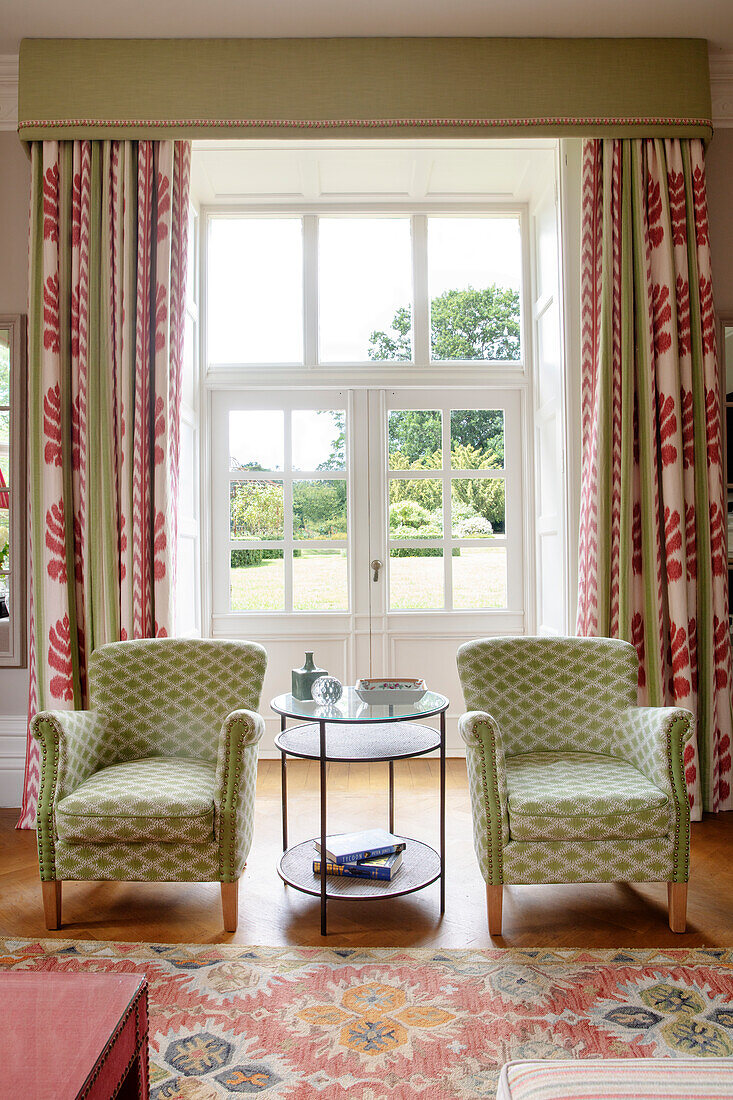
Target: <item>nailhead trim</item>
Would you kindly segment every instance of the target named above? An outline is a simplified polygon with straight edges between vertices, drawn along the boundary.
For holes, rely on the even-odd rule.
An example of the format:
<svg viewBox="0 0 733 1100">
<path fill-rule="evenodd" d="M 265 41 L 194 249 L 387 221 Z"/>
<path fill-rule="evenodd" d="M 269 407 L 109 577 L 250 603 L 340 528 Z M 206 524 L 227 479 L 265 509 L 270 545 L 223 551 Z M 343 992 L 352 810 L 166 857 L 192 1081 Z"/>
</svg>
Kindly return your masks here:
<svg viewBox="0 0 733 1100">
<path fill-rule="evenodd" d="M 683 813 L 679 795 L 687 799 L 687 791 L 678 792 L 675 780 L 673 762 L 672 731 L 678 719 L 675 717 L 667 720 L 666 737 L 668 773 L 674 797 L 675 813 L 674 854 L 675 866 L 673 870 L 674 881 L 680 881 L 677 876 L 677 862 L 682 830 L 682 819 Z M 689 811 L 689 801 L 688 809 L 685 850 L 683 854 L 684 862 L 684 877 L 681 881 L 686 882 L 689 880 L 690 842 Z M 684 784 L 683 746 L 686 740 L 685 734 L 692 728 L 688 717 L 679 737 L 677 748 L 679 752 Z"/>
<path fill-rule="evenodd" d="M 488 726 L 492 755 L 491 766 L 493 790 L 499 812 L 499 818 L 497 823 L 499 832 L 499 843 L 497 847 L 496 858 L 498 867 L 497 871 L 499 882 L 494 884 L 494 843 L 490 828 L 487 831 L 488 845 L 489 877 L 492 885 L 503 883 L 503 827 L 501 817 L 501 801 L 499 792 L 496 762 L 496 746 L 494 730 L 491 724 L 482 719 L 475 722 L 476 726 L 480 723 Z M 483 738 L 479 737 L 478 749 L 481 761 L 481 774 L 485 803 L 487 810 L 487 825 L 490 825 L 490 806 L 488 788 L 486 753 Z"/>
<path fill-rule="evenodd" d="M 56 878 L 55 855 L 54 817 L 60 764 L 60 743 L 62 731 L 57 721 L 46 715 L 39 724 L 46 723 L 46 729 L 50 728 L 53 735 L 52 743 L 52 772 L 49 780 L 48 768 L 49 744 L 45 730 L 37 736 L 41 746 L 41 771 L 38 803 L 39 809 L 44 801 L 46 784 L 50 781 L 49 804 L 48 811 L 43 816 L 37 815 L 37 827 L 36 825 L 40 876 L 42 881 L 52 881 Z M 51 849 L 50 866 L 44 863 L 44 839 Z"/>
<path fill-rule="evenodd" d="M 118 1095 L 135 1060 L 145 1049 L 145 1060 L 148 1067 L 147 1072 L 149 1077 L 149 1049 L 148 1045 L 149 1029 L 149 1018 L 146 1011 L 146 1025 L 144 1035 L 140 1037 L 140 1021 L 139 1012 L 141 998 L 144 996 L 147 1008 L 147 980 L 142 978 L 142 984 L 118 1024 L 114 1032 L 107 1042 L 92 1074 L 88 1078 L 78 1096 L 78 1100 L 85 1100 L 90 1094 L 114 1045 L 133 1012 L 135 1013 L 135 1033 L 136 1037 L 135 1048 L 114 1090 L 109 1096 L 109 1100 L 113 1100 Z M 141 1076 L 142 1068 L 138 1075 L 139 1091 L 141 1095 L 144 1082 Z"/>
<path fill-rule="evenodd" d="M 228 797 L 228 784 L 230 772 L 233 763 L 235 768 L 234 785 L 231 803 L 227 802 L 227 808 L 220 811 L 220 817 L 227 812 L 230 831 L 228 850 L 229 868 L 225 869 L 225 852 L 220 834 L 219 847 L 219 861 L 221 881 L 234 882 L 239 876 L 235 874 L 236 856 L 237 821 L 239 809 L 239 793 L 243 768 L 243 757 L 245 749 L 251 746 L 246 734 L 254 729 L 254 723 L 247 717 L 238 714 L 236 718 L 226 720 L 226 732 L 227 742 L 222 787 L 226 801 Z M 230 742 L 231 726 L 241 726 L 245 728 L 239 733 L 234 748 Z"/>
</svg>

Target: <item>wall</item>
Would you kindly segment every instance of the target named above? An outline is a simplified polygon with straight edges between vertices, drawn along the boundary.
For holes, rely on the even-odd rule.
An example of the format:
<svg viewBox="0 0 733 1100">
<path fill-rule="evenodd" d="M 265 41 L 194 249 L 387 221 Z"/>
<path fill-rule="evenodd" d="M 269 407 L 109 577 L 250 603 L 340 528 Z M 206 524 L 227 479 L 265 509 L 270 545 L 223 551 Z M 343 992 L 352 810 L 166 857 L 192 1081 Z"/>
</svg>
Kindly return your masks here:
<svg viewBox="0 0 733 1100">
<path fill-rule="evenodd" d="M 30 181 L 30 162 L 15 132 L 0 132 L 0 235 L 1 249 L 0 272 L 0 313 L 27 313 L 28 217 L 28 201 Z M 0 805 L 19 805 L 22 775 L 28 683 L 27 669 L 0 669 Z"/>
<path fill-rule="evenodd" d="M 718 130 L 709 146 L 706 162 L 715 301 L 717 312 L 733 314 L 733 128 Z"/>
</svg>

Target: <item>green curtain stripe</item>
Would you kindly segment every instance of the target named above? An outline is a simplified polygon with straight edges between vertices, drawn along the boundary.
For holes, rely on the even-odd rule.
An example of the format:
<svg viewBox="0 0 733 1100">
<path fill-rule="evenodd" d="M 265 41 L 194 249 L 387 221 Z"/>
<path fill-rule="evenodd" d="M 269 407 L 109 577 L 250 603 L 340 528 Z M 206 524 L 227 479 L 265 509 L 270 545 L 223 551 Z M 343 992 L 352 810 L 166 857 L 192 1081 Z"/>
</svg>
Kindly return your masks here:
<svg viewBox="0 0 733 1100">
<path fill-rule="evenodd" d="M 699 294 L 699 273 L 696 243 L 695 208 L 689 147 L 682 150 L 685 193 L 692 363 L 692 377 L 697 563 L 697 622 L 713 623 L 711 539 L 710 534 L 710 504 L 708 486 L 708 474 L 706 396 L 704 373 L 702 323 Z M 712 625 L 709 630 L 697 631 L 698 700 L 698 728 L 707 729 L 714 723 L 713 700 L 710 688 L 714 683 L 714 640 Z M 704 737 L 698 739 L 704 806 L 711 805 L 713 797 L 713 778 L 708 739 Z"/>
<path fill-rule="evenodd" d="M 656 458 L 657 453 L 656 412 L 654 405 L 652 348 L 650 344 L 651 320 L 648 290 L 648 277 L 645 232 L 644 153 L 639 143 L 633 142 L 631 146 L 631 176 L 630 185 L 633 223 L 632 238 L 634 272 L 633 283 L 634 295 L 637 391 L 639 410 L 639 460 L 641 483 L 641 527 L 642 573 L 645 579 L 644 590 L 645 613 L 644 618 L 647 681 L 650 705 L 661 705 L 664 701 L 659 635 L 661 609 L 658 602 L 657 559 L 659 513 L 652 488 L 657 479 Z"/>
<path fill-rule="evenodd" d="M 631 189 L 628 185 L 630 174 L 630 150 L 627 142 L 621 150 L 621 239 L 619 243 L 620 261 L 620 286 L 617 291 L 620 299 L 620 334 L 622 422 L 621 452 L 621 506 L 619 572 L 619 637 L 631 639 L 632 556 L 630 549 L 633 545 L 634 407 L 634 362 L 635 346 L 633 288 L 632 229 Z M 612 143 L 609 143 L 609 157 L 612 153 Z"/>
<path fill-rule="evenodd" d="M 603 372 L 598 381 L 600 389 L 597 429 L 598 476 L 597 507 L 598 541 L 598 629 L 600 634 L 607 635 L 610 631 L 609 609 L 610 575 L 608 564 L 610 557 L 610 518 L 611 510 L 610 487 L 610 475 L 611 437 L 609 433 L 610 411 L 612 398 L 610 372 Z M 611 189 L 610 183 L 612 166 L 610 158 L 603 157 L 605 207 L 602 226 L 603 237 L 601 322 L 600 341 L 601 353 L 604 361 L 610 356 L 612 348 L 612 330 L 610 322 L 612 301 L 612 225 L 607 209 L 610 203 Z"/>
<path fill-rule="evenodd" d="M 39 592 L 38 572 L 43 569 L 44 557 L 43 535 L 45 531 L 45 517 L 43 507 L 44 460 L 42 448 L 43 432 L 43 381 L 40 370 L 32 368 L 41 363 L 43 351 L 43 233 L 39 226 L 43 216 L 43 169 L 42 150 L 37 147 L 32 158 L 30 247 L 28 348 L 29 360 L 28 380 L 29 422 L 28 440 L 29 444 L 29 500 L 31 555 L 34 591 Z M 39 680 L 42 675 L 43 659 L 38 651 L 38 641 L 47 637 L 44 608 L 42 599 L 34 598 L 33 603 L 34 632 L 36 641 L 36 664 Z"/>
<path fill-rule="evenodd" d="M 228 137 L 235 131 L 261 137 L 335 137 L 364 132 L 372 136 L 496 134 L 519 129 L 542 133 L 628 136 L 669 135 L 709 138 L 712 133 L 707 43 L 699 39 L 382 38 L 305 39 L 26 39 L 20 44 L 19 129 L 25 141 L 48 137 Z"/>
<path fill-rule="evenodd" d="M 105 525 L 111 521 L 104 495 L 101 466 L 101 455 L 93 433 L 98 430 L 105 406 L 100 392 L 106 365 L 100 362 L 100 332 L 101 276 L 100 278 L 102 196 L 100 142 L 91 144 L 90 206 L 88 260 L 89 280 L 89 307 L 87 321 L 88 359 L 87 392 L 87 480 L 88 488 L 87 521 L 87 550 L 90 566 L 86 571 L 87 589 L 87 649 L 90 654 L 101 643 L 112 640 L 104 635 L 104 592 L 102 546 L 105 535 Z"/>
<path fill-rule="evenodd" d="M 98 280 L 100 331 L 98 336 L 100 411 L 99 419 L 90 425 L 95 433 L 89 453 L 93 456 L 99 452 L 101 500 L 105 506 L 99 510 L 103 521 L 99 544 L 102 599 L 98 614 L 103 619 L 101 636 L 106 640 L 119 638 L 120 628 L 119 552 L 118 548 L 119 514 L 116 468 L 116 448 L 114 439 L 116 399 L 116 371 L 107 366 L 115 362 L 112 341 L 113 328 L 111 310 L 111 297 L 108 282 L 100 275 Z M 112 269 L 113 249 L 111 218 L 112 204 L 112 154 L 111 143 L 105 142 L 102 148 L 101 179 L 102 196 L 101 203 L 102 228 L 100 258 L 100 272 L 110 273 Z"/>
</svg>

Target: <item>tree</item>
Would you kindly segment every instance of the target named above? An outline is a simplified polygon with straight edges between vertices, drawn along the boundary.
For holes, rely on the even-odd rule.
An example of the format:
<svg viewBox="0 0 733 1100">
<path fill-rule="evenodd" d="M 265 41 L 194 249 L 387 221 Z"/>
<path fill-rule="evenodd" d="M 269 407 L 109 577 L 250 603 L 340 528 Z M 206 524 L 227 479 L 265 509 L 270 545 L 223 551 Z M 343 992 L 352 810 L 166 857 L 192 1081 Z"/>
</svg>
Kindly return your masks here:
<svg viewBox="0 0 733 1100">
<path fill-rule="evenodd" d="M 330 481 L 302 480 L 293 483 L 293 514 L 294 536 L 297 539 L 319 538 L 323 539 L 346 538 L 346 480 Z"/>
<path fill-rule="evenodd" d="M 431 300 L 431 352 L 433 360 L 478 360 L 517 361 L 520 356 L 520 311 L 519 292 L 493 285 L 480 290 L 469 287 L 463 290 L 447 290 Z M 374 360 L 409 360 L 411 356 L 411 307 L 400 307 L 395 313 L 390 332 L 375 331 L 370 335 L 369 359 Z"/>
</svg>

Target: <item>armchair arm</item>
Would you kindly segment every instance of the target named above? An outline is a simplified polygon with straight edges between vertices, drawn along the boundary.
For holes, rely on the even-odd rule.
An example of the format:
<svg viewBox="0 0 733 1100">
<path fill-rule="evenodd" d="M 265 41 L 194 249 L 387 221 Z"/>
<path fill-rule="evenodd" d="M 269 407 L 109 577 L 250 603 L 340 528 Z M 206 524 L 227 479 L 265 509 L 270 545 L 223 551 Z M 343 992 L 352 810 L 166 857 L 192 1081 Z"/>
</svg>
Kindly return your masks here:
<svg viewBox="0 0 733 1100">
<path fill-rule="evenodd" d="M 488 884 L 497 885 L 503 882 L 503 849 L 509 838 L 505 760 L 500 731 L 497 722 L 486 712 L 474 711 L 464 714 L 459 720 L 458 729 L 467 747 L 466 754 L 473 823 L 474 845 L 482 874 Z"/>
<path fill-rule="evenodd" d="M 109 741 L 107 720 L 99 711 L 44 711 L 37 714 L 31 722 L 30 732 L 40 745 L 41 762 L 39 794 L 37 812 L 37 830 L 41 876 L 44 881 L 55 879 L 55 847 L 54 810 L 59 801 L 74 790 L 103 763 Z"/>
<path fill-rule="evenodd" d="M 674 881 L 686 882 L 689 873 L 690 807 L 685 778 L 683 754 L 685 744 L 693 736 L 692 713 L 684 709 L 671 707 L 631 707 L 621 713 L 616 729 L 618 754 L 636 766 L 649 780 L 666 793 L 674 809 Z"/>
<path fill-rule="evenodd" d="M 686 802 L 683 761 L 684 746 L 693 734 L 692 721 L 693 715 L 685 709 L 673 707 L 630 707 L 620 713 L 615 730 L 616 740 L 616 753 L 639 769 L 648 779 L 672 798 L 677 797 L 675 773 L 679 772 L 680 788 Z"/>
<path fill-rule="evenodd" d="M 258 751 L 257 745 L 264 732 L 264 719 L 254 712 L 244 709 L 231 712 L 223 722 L 219 740 L 215 792 L 216 833 L 219 847 L 219 867 L 222 882 L 236 881 L 243 870 L 252 841 L 254 806 Z"/>
</svg>

